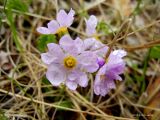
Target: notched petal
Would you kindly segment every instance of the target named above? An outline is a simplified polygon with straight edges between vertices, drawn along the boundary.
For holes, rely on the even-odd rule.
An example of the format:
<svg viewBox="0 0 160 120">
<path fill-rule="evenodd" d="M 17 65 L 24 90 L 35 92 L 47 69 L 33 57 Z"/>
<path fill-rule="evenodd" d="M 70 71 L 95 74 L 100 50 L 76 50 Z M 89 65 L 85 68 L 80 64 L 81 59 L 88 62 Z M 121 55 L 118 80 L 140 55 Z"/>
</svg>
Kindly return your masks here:
<svg viewBox="0 0 160 120">
<path fill-rule="evenodd" d="M 65 19 L 67 16 L 67 14 L 64 10 L 60 10 L 57 15 L 57 19 L 56 17 L 57 20 L 60 25 L 60 26 L 64 26 L 65 24 Z"/>
<path fill-rule="evenodd" d="M 70 10 L 68 14 L 63 10 L 60 10 L 58 14 L 57 15 L 57 20 L 61 27 L 68 27 L 73 23 L 75 11 L 71 9 Z"/>
<path fill-rule="evenodd" d="M 91 15 L 87 21 L 86 19 L 86 32 L 88 36 L 91 36 L 95 34 L 96 33 L 97 19 L 94 15 Z"/>
<path fill-rule="evenodd" d="M 74 91 L 74 89 L 75 91 L 77 87 L 77 83 L 72 81 L 67 80 L 66 83 L 66 85 L 69 89 Z"/>
<path fill-rule="evenodd" d="M 82 73 L 80 77 L 79 78 L 78 82 L 81 87 L 86 87 L 88 84 L 88 78 L 86 73 Z"/>
</svg>

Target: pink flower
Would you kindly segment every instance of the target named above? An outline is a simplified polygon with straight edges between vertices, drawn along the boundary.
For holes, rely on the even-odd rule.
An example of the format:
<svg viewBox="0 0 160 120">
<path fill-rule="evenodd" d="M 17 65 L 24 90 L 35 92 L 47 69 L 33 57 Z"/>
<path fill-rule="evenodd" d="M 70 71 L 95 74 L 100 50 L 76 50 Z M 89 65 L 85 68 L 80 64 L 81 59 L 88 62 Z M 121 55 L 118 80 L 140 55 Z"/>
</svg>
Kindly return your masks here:
<svg viewBox="0 0 160 120">
<path fill-rule="evenodd" d="M 47 79 L 51 82 L 53 86 L 58 86 L 62 83 L 66 84 L 66 85 L 69 89 L 74 90 L 76 89 L 78 85 L 85 87 L 88 85 L 88 81 L 87 72 L 90 73 L 97 71 L 98 67 L 99 67 L 97 63 L 97 57 L 95 53 L 91 51 L 84 51 L 84 43 L 80 38 L 76 38 L 74 41 L 69 35 L 65 35 L 60 39 L 59 44 L 60 45 L 53 43 L 48 44 L 48 52 L 46 53 L 42 53 L 41 56 L 42 61 L 48 66 L 48 69 L 46 75 Z"/>
<path fill-rule="evenodd" d="M 125 63 L 123 59 L 122 59 L 127 53 L 123 50 L 114 50 L 109 56 L 105 64 L 101 67 L 96 75 L 95 81 L 94 84 L 94 91 L 96 95 L 99 95 L 104 96 L 112 89 L 116 87 L 115 84 L 114 80 L 122 80 L 122 79 L 119 75 L 123 73 L 125 68 Z"/>
<path fill-rule="evenodd" d="M 37 30 L 39 33 L 44 34 L 55 34 L 61 32 L 65 32 L 67 29 L 67 27 L 70 27 L 73 22 L 74 18 L 75 11 L 71 9 L 70 10 L 68 14 L 63 10 L 60 10 L 57 15 L 56 20 L 54 20 L 50 21 L 47 25 L 47 27 L 38 27 Z"/>
</svg>

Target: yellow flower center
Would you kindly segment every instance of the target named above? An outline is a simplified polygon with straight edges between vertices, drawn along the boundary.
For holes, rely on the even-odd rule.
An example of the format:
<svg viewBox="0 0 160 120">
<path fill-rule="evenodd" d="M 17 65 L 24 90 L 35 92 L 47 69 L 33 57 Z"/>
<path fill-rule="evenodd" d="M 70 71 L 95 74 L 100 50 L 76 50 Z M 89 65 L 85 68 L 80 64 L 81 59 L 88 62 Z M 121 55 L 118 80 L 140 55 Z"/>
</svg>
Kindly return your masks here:
<svg viewBox="0 0 160 120">
<path fill-rule="evenodd" d="M 75 67 L 77 63 L 77 60 L 72 56 L 68 56 L 64 58 L 64 65 L 66 68 L 70 68 L 70 69 Z"/>
<path fill-rule="evenodd" d="M 58 33 L 66 33 L 67 32 L 67 28 L 65 27 L 61 27 L 55 32 Z"/>
</svg>

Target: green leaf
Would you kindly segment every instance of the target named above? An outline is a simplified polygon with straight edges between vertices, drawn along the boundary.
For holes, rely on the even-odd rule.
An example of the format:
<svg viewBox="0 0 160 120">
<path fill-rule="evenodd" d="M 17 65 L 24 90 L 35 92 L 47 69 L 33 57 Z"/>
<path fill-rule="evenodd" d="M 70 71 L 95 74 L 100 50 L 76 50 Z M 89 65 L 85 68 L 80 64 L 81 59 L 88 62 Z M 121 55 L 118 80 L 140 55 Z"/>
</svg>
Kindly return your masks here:
<svg viewBox="0 0 160 120">
<path fill-rule="evenodd" d="M 151 48 L 150 58 L 155 58 L 159 59 L 160 57 L 160 45 L 158 45 L 156 46 Z"/>
<path fill-rule="evenodd" d="M 16 45 L 17 50 L 22 51 L 23 51 L 23 49 L 22 44 L 18 35 L 17 32 L 16 28 L 14 24 L 14 20 L 12 12 L 9 10 L 7 10 L 6 13 L 7 18 L 8 22 L 9 25 L 12 31 L 12 35 L 15 43 Z"/>
<path fill-rule="evenodd" d="M 141 5 L 143 1 L 141 0 L 137 0 L 137 4 L 133 12 L 133 16 L 134 14 L 135 16 L 139 14 L 141 11 Z"/>
<path fill-rule="evenodd" d="M 27 12 L 28 10 L 28 5 L 26 1 L 20 0 L 7 0 L 7 8 L 9 9 L 13 9 L 18 10 L 22 12 Z"/>
<path fill-rule="evenodd" d="M 26 2 L 27 0 L 26 1 L 18 0 L 6 0 L 6 7 L 9 8 L 5 10 L 6 16 L 8 21 L 7 21 L 11 29 L 14 42 L 15 42 L 16 47 L 18 51 L 22 52 L 23 50 L 22 44 L 17 32 L 16 27 L 14 23 L 14 19 L 12 11 L 12 9 L 18 10 L 22 12 L 26 12 L 28 11 L 28 7 Z"/>
<path fill-rule="evenodd" d="M 102 21 L 98 23 L 97 27 L 97 31 L 101 31 L 105 33 L 105 34 L 109 34 L 109 28 L 105 22 Z"/>
<path fill-rule="evenodd" d="M 57 43 L 56 36 L 52 34 L 48 35 L 41 35 L 38 39 L 37 43 L 37 47 L 40 52 L 45 52 L 47 49 L 47 44 L 50 43 Z"/>
<path fill-rule="evenodd" d="M 88 16 L 88 15 L 87 11 L 83 10 L 80 12 L 79 11 L 79 16 L 82 17 L 83 17 L 87 18 Z"/>
<path fill-rule="evenodd" d="M 0 112 L 0 120 L 8 120 L 8 118 L 6 117 L 2 111 L 1 109 Z"/>
<path fill-rule="evenodd" d="M 42 83 L 46 84 L 44 85 L 49 85 L 50 84 L 49 80 L 45 77 L 42 78 Z"/>
<path fill-rule="evenodd" d="M 117 29 L 118 28 L 115 28 L 112 26 L 108 24 L 103 21 L 102 21 L 98 23 L 97 27 L 97 31 L 103 32 L 103 33 L 108 35 L 109 34 L 114 34 L 115 31 L 116 33 Z"/>
<path fill-rule="evenodd" d="M 50 85 L 51 84 L 47 78 L 45 77 L 42 78 L 42 83 L 46 85 Z M 46 91 L 47 92 L 52 91 L 52 88 L 50 87 L 46 87 L 42 88 L 45 94 Z"/>
</svg>

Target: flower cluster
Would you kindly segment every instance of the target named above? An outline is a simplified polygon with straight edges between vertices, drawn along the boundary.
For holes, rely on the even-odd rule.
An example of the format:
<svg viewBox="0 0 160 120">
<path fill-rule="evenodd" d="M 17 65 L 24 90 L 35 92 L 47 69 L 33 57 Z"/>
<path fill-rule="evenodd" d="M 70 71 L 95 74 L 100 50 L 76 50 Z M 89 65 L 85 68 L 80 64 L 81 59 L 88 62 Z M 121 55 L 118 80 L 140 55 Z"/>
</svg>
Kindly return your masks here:
<svg viewBox="0 0 160 120">
<path fill-rule="evenodd" d="M 87 38 L 83 40 L 78 37 L 74 40 L 70 37 L 69 33 L 62 36 L 59 41 L 59 44 L 51 43 L 47 44 L 48 52 L 40 54 L 42 61 L 46 64 L 47 68 L 46 76 L 53 86 L 58 86 L 64 84 L 71 90 L 76 90 L 77 86 L 86 87 L 89 81 L 88 74 L 96 73 L 94 83 L 94 93 L 97 95 L 105 96 L 111 89 L 115 88 L 115 80 L 123 80 L 120 76 L 124 71 L 125 67 L 125 63 L 122 57 L 126 56 L 126 52 L 123 50 L 117 50 L 111 51 L 109 57 L 105 58 L 108 51 L 109 47 L 105 45 L 98 39 L 96 35 L 97 19 L 94 15 L 91 15 L 88 20 L 85 18 L 86 26 L 86 30 Z M 47 25 L 47 27 L 37 27 L 37 31 L 42 34 L 55 34 L 66 31 L 68 27 L 70 27 L 73 22 L 74 18 L 75 11 L 71 9 L 68 14 L 64 10 L 60 10 L 55 20 L 50 21 Z"/>
</svg>

